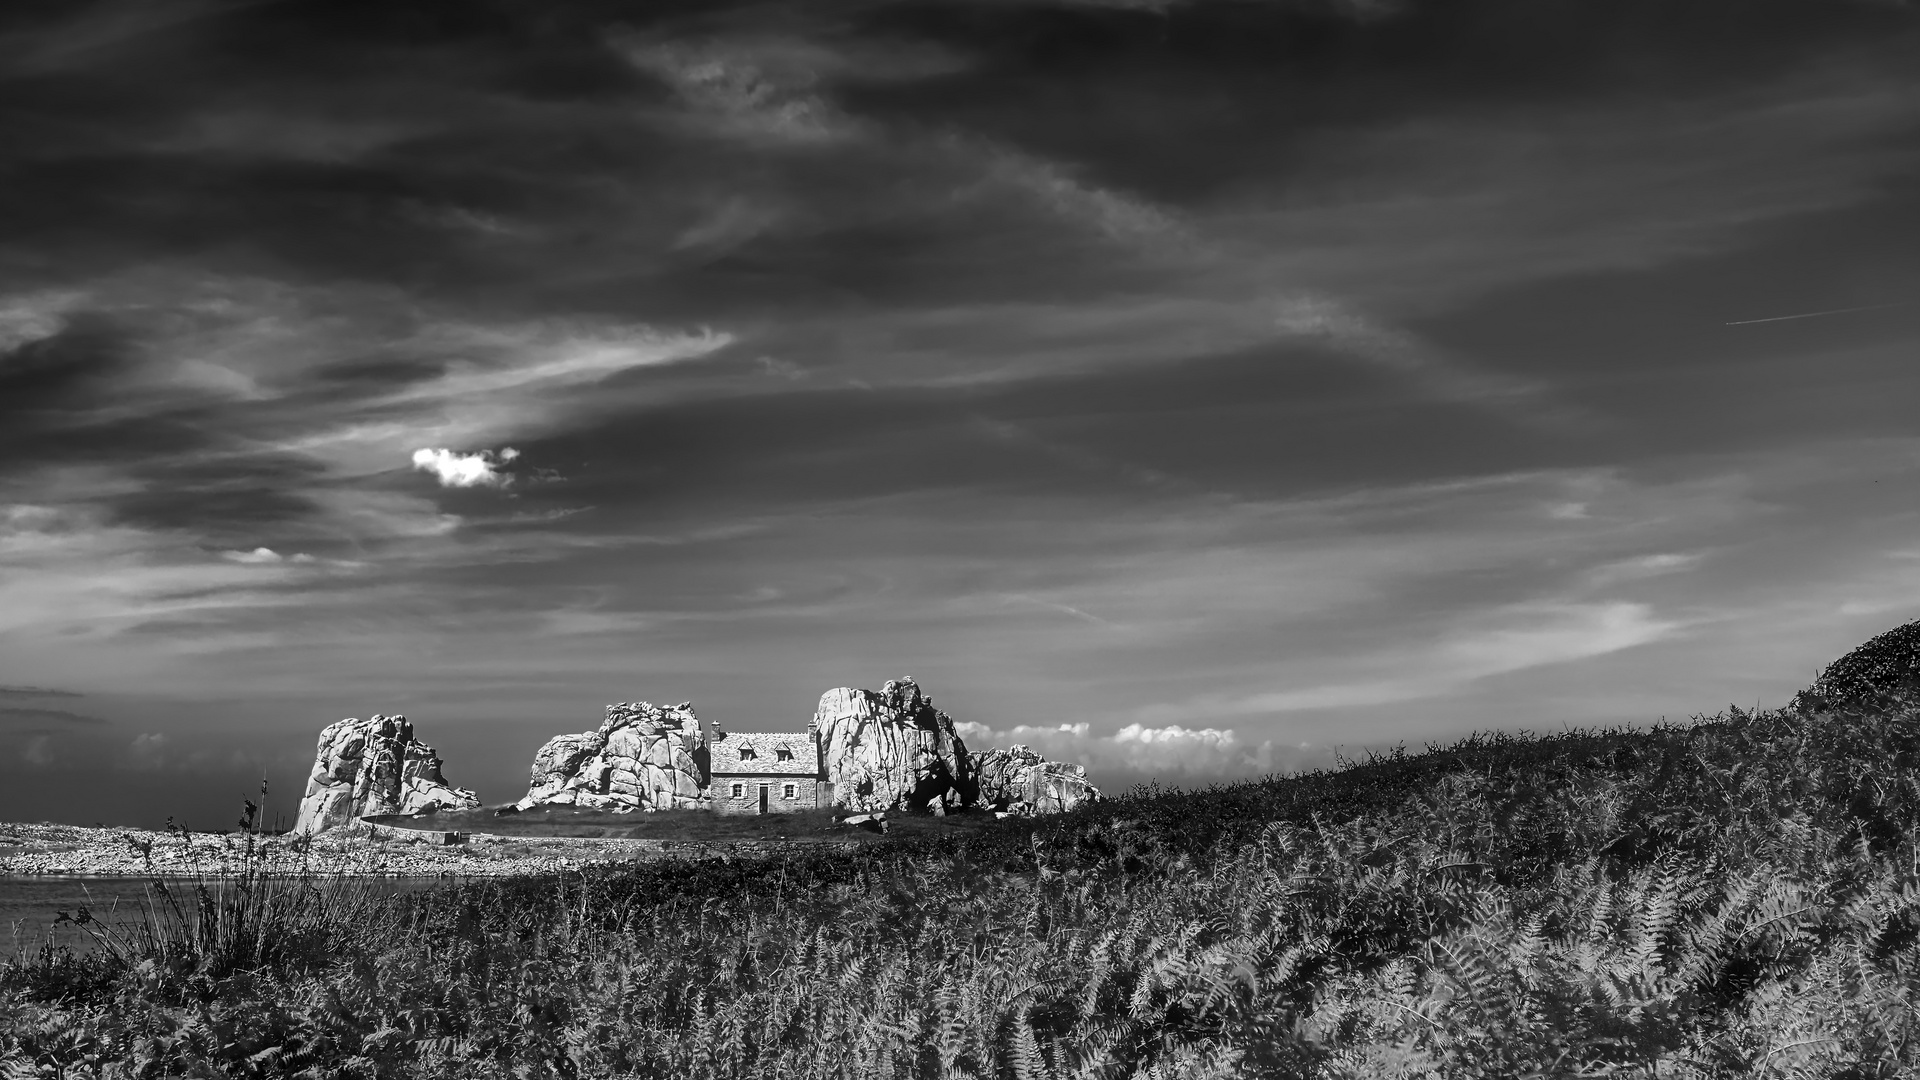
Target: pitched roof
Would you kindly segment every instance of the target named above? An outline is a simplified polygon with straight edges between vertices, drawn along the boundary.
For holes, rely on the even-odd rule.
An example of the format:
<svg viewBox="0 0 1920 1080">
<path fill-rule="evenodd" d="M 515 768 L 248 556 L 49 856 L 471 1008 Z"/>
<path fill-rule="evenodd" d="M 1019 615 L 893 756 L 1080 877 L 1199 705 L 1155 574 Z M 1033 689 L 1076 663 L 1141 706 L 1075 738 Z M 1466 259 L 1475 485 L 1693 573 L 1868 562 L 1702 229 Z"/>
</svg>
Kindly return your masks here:
<svg viewBox="0 0 1920 1080">
<path fill-rule="evenodd" d="M 819 767 L 812 737 L 807 733 L 754 733 L 728 732 L 710 742 L 710 772 L 715 775 L 732 774 L 768 774 L 809 776 L 817 774 Z M 782 760 L 779 753 L 783 748 L 791 754 L 790 759 Z"/>
</svg>

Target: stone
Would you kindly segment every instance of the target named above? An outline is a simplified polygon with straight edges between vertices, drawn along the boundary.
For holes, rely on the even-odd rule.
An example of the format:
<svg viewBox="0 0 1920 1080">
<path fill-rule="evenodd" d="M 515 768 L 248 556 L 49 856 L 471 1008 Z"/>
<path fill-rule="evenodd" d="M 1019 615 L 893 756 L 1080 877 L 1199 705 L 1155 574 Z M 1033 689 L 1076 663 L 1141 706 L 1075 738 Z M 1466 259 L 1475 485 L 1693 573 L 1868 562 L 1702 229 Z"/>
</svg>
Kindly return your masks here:
<svg viewBox="0 0 1920 1080">
<path fill-rule="evenodd" d="M 1813 683 L 1794 698 L 1793 706 L 1806 711 L 1825 709 L 1877 709 L 1920 701 L 1920 621 L 1913 621 L 1875 637 L 1830 664 Z"/>
<path fill-rule="evenodd" d="M 865 829 L 872 832 L 885 834 L 888 827 L 883 814 L 856 814 L 842 819 L 838 824 Z"/>
<path fill-rule="evenodd" d="M 417 740 L 405 716 L 375 714 L 364 720 L 349 717 L 328 726 L 319 735 L 315 761 L 299 810 L 294 832 L 310 834 L 350 824 L 365 816 L 425 813 L 438 810 L 478 809 L 480 801 L 472 791 L 450 785 L 442 776 L 442 763 L 433 748 Z"/>
<path fill-rule="evenodd" d="M 1099 791 L 1087 780 L 1083 765 L 1049 760 L 1023 744 L 1004 749 L 988 749 L 973 756 L 973 764 L 980 805 L 1001 814 L 1029 815 L 1062 812 L 1099 797 Z"/>
<path fill-rule="evenodd" d="M 969 755 L 949 716 L 935 708 L 911 677 L 889 680 L 879 692 L 845 687 L 828 690 L 821 698 L 808 732 L 817 740 L 833 804 L 867 812 L 895 809 L 925 810 L 934 802 L 970 805 L 975 793 Z"/>
<path fill-rule="evenodd" d="M 710 758 L 705 731 L 689 703 L 666 707 L 640 702 L 608 705 L 606 721 L 595 731 L 553 737 L 533 757 L 528 794 L 515 805 L 520 811 L 543 805 L 569 805 L 622 812 L 676 808 L 704 808 L 709 804 Z"/>
</svg>

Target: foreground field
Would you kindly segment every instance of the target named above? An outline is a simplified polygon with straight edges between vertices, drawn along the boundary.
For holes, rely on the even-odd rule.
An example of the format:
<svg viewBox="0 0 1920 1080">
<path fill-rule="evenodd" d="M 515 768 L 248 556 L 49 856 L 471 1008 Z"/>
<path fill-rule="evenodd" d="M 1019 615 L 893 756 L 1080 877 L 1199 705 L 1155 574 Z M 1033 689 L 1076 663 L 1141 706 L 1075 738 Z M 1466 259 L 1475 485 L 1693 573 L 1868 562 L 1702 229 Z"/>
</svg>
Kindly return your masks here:
<svg viewBox="0 0 1920 1080">
<path fill-rule="evenodd" d="M 888 845 L 788 846 L 763 857 L 660 861 L 463 885 L 369 904 L 314 895 L 304 903 L 182 906 L 182 922 L 122 949 L 78 959 L 47 951 L 0 972 L 0 1075 L 918 1077 L 1909 1076 L 1920 1068 L 1920 847 L 1920 712 L 1895 706 L 1867 713 L 1742 713 L 1651 731 L 1478 738 L 1444 750 L 1372 760 L 1336 771 L 1194 792 L 1142 791 L 1045 821 Z"/>
</svg>

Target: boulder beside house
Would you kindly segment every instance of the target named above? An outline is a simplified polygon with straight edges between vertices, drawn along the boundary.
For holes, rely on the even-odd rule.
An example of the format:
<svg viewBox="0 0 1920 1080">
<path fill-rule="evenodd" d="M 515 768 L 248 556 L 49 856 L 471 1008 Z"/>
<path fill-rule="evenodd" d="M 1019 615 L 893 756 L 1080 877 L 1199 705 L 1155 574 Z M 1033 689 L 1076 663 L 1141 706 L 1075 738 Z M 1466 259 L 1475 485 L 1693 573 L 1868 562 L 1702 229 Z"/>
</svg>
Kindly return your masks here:
<svg viewBox="0 0 1920 1080">
<path fill-rule="evenodd" d="M 442 773 L 442 762 L 433 748 L 417 740 L 406 716 L 374 714 L 365 719 L 347 718 L 325 727 L 318 738 L 315 760 L 298 812 L 294 832 L 309 834 L 356 823 L 363 816 L 423 813 L 436 810 L 476 809 L 481 803 L 474 791 L 449 785 Z"/>
<path fill-rule="evenodd" d="M 542 805 L 570 805 L 622 813 L 638 810 L 703 807 L 707 802 L 709 750 L 705 733 L 689 702 L 669 707 L 631 701 L 607 706 L 607 718 L 596 731 L 555 736 L 535 754 L 527 795 L 516 804 L 521 811 Z"/>
<path fill-rule="evenodd" d="M 1032 815 L 1068 811 L 1083 803 L 1100 797 L 1099 791 L 1087 780 L 1084 767 L 1078 764 L 1050 760 L 1024 745 L 1015 745 L 1006 749 L 989 749 L 973 756 L 980 806 L 994 811 L 1022 815 Z"/>
<path fill-rule="evenodd" d="M 936 708 L 910 676 L 888 681 L 879 692 L 842 686 L 823 693 L 808 731 L 817 738 L 827 802 L 863 812 L 898 809 L 943 811 L 971 804 L 976 793 L 970 759 L 950 717 Z"/>
</svg>

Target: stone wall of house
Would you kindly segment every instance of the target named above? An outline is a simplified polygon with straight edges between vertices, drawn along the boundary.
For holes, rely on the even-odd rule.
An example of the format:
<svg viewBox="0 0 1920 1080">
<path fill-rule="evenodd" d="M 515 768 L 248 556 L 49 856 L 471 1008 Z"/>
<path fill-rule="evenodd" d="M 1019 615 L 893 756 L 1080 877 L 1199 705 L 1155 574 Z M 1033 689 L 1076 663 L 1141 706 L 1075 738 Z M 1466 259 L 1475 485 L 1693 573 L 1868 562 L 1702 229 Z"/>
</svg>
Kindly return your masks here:
<svg viewBox="0 0 1920 1080">
<path fill-rule="evenodd" d="M 740 777 L 718 776 L 712 780 L 710 807 L 718 813 L 732 815 L 759 815 L 759 790 L 762 784 L 769 788 L 768 813 L 782 813 L 813 809 L 820 805 L 820 785 L 816 778 L 796 775 L 773 777 Z M 785 795 L 785 790 L 791 784 L 795 794 L 790 798 Z M 740 793 L 734 794 L 736 784 Z"/>
<path fill-rule="evenodd" d="M 351 824 L 362 816 L 423 813 L 432 810 L 477 808 L 481 803 L 473 791 L 449 785 L 442 774 L 442 763 L 433 748 L 417 740 L 405 716 L 374 714 L 366 719 L 348 718 L 327 726 L 319 736 L 315 758 L 295 824 L 295 832 L 314 833 Z"/>
<path fill-rule="evenodd" d="M 516 805 L 521 811 L 543 805 L 570 805 L 623 812 L 707 806 L 708 766 L 707 737 L 689 702 L 667 708 L 643 702 L 608 705 L 606 719 L 596 731 L 555 736 L 535 754 L 528 792 Z"/>
<path fill-rule="evenodd" d="M 823 768 L 835 804 L 867 812 L 896 808 L 940 810 L 973 802 L 975 787 L 966 747 L 955 731 L 951 718 L 937 709 L 910 677 L 888 681 L 879 692 L 842 686 L 824 693 L 808 730 L 818 737 Z"/>
</svg>

